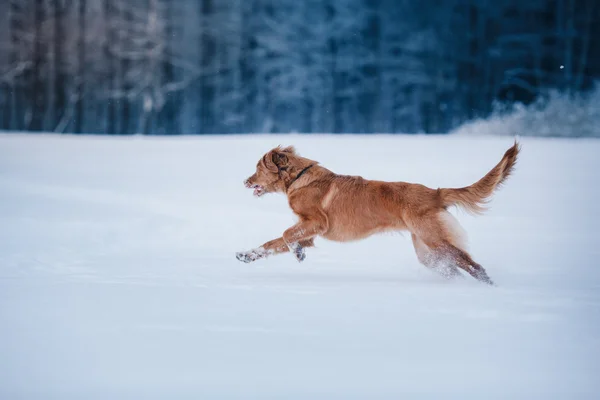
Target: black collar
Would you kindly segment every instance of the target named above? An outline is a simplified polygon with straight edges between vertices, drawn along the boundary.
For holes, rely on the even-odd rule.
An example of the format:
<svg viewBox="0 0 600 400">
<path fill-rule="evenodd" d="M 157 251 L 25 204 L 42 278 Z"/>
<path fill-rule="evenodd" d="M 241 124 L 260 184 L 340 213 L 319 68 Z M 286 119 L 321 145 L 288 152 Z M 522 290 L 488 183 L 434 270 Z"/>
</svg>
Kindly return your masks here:
<svg viewBox="0 0 600 400">
<path fill-rule="evenodd" d="M 288 187 L 288 189 L 304 174 L 311 168 L 317 164 L 313 164 L 309 166 L 304 168 L 289 184 Z"/>
</svg>

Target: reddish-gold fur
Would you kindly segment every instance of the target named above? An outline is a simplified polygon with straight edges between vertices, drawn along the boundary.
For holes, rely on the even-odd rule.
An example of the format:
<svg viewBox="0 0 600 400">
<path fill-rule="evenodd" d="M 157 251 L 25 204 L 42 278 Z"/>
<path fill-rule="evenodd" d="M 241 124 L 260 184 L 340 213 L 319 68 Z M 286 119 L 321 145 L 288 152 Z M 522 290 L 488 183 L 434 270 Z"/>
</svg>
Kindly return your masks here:
<svg viewBox="0 0 600 400">
<path fill-rule="evenodd" d="M 314 237 L 319 236 L 335 241 L 347 241 L 358 240 L 379 232 L 409 230 L 419 260 L 422 264 L 434 268 L 444 264 L 453 275 L 458 273 L 457 267 L 464 270 L 477 279 L 487 283 L 492 283 L 484 269 L 471 258 L 464 248 L 457 223 L 447 211 L 448 207 L 455 205 L 475 213 L 480 213 L 484 210 L 483 206 L 499 185 L 503 183 L 513 170 L 520 148 L 516 142 L 504 155 L 501 161 L 479 181 L 470 186 L 456 189 L 432 189 L 419 184 L 367 180 L 357 176 L 345 176 L 336 174 L 321 166 L 315 161 L 299 156 L 293 147 L 284 148 L 278 147 L 265 154 L 258 162 L 256 172 L 245 181 L 246 186 L 255 188 L 255 194 L 274 192 L 286 193 L 291 210 L 299 217 L 298 223 L 285 231 L 281 237 L 273 240 L 254 250 L 236 254 L 239 260 L 249 262 L 274 254 L 291 251 L 300 262 L 304 259 L 304 247 L 312 247 Z"/>
</svg>

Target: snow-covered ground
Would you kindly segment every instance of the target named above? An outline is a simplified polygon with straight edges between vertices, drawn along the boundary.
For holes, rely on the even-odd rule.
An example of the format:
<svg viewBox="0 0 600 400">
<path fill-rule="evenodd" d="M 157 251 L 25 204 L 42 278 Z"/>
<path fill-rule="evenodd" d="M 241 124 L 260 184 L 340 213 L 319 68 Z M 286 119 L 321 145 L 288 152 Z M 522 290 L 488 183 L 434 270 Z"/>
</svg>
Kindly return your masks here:
<svg viewBox="0 0 600 400">
<path fill-rule="evenodd" d="M 470 236 L 472 256 L 485 267 L 499 287 L 489 287 L 468 279 L 446 282 L 417 263 L 408 235 L 388 234 L 355 243 L 340 244 L 319 240 L 301 265 L 288 254 L 246 265 L 235 260 L 235 251 L 250 249 L 277 236 L 295 221 L 283 196 L 274 194 L 257 200 L 241 185 L 263 153 L 275 145 L 295 144 L 300 153 L 338 172 L 379 179 L 420 182 L 433 187 L 471 184 L 498 162 L 512 138 L 427 136 L 256 136 L 177 138 L 127 138 L 0 135 L 0 399 L 267 399 L 401 398 L 470 399 L 597 399 L 600 394 L 600 245 L 598 204 L 600 197 L 600 140 L 522 139 L 522 154 L 515 173 L 495 197 L 487 214 L 479 218 L 456 212 Z"/>
</svg>

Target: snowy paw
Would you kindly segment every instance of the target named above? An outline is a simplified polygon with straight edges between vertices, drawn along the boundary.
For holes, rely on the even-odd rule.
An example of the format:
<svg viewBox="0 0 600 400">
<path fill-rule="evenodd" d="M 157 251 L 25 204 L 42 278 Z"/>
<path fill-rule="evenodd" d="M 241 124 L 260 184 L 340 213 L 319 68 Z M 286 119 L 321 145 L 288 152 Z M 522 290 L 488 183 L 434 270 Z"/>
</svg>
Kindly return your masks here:
<svg viewBox="0 0 600 400">
<path fill-rule="evenodd" d="M 249 263 L 250 263 L 264 257 L 266 257 L 267 253 L 262 249 L 252 249 L 254 250 L 246 251 L 242 251 L 238 253 L 235 253 L 235 258 L 236 258 L 242 262 Z"/>
<path fill-rule="evenodd" d="M 487 274 L 483 268 L 479 267 L 480 268 L 474 267 L 472 266 L 474 273 L 474 277 L 481 282 L 487 284 L 491 286 L 496 286 L 495 284 Z"/>
<path fill-rule="evenodd" d="M 299 262 L 303 262 L 306 257 L 306 255 L 304 249 L 300 244 L 296 242 L 297 243 L 292 243 L 288 245 L 290 251 L 295 257 L 298 261 Z"/>
<path fill-rule="evenodd" d="M 249 252 L 240 252 L 236 253 L 236 258 L 240 261 L 247 263 L 249 263 L 255 260 L 255 259 L 252 258 Z"/>
<path fill-rule="evenodd" d="M 483 276 L 478 277 L 478 280 L 491 286 L 496 286 L 496 284 L 488 277 L 490 276 L 485 275 Z"/>
</svg>

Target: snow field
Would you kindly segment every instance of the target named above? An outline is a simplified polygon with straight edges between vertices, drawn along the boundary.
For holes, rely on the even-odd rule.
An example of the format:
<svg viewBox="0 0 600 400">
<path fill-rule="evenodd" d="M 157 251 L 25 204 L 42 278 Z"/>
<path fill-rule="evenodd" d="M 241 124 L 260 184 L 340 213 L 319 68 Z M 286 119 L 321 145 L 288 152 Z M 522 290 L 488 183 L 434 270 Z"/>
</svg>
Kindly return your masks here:
<svg viewBox="0 0 600 400">
<path fill-rule="evenodd" d="M 0 399 L 104 399 L 337 398 L 596 399 L 600 388 L 597 377 L 600 354 L 600 243 L 598 210 L 600 163 L 600 141 L 522 138 L 522 153 L 515 173 L 493 199 L 489 213 L 477 218 L 452 210 L 469 235 L 470 252 L 499 286 L 492 289 L 469 278 L 448 283 L 417 262 L 408 234 L 379 235 L 360 242 L 340 244 L 319 240 L 301 264 L 288 254 L 244 265 L 235 259 L 235 252 L 253 248 L 279 235 L 295 221 L 283 195 L 270 195 L 256 200 L 242 184 L 264 152 L 277 145 L 294 144 L 300 153 L 339 173 L 361 175 L 367 178 L 418 182 L 433 187 L 456 187 L 472 184 L 496 164 L 513 140 L 507 137 L 274 135 L 216 137 L 122 138 L 8 134 L 0 136 Z"/>
</svg>

